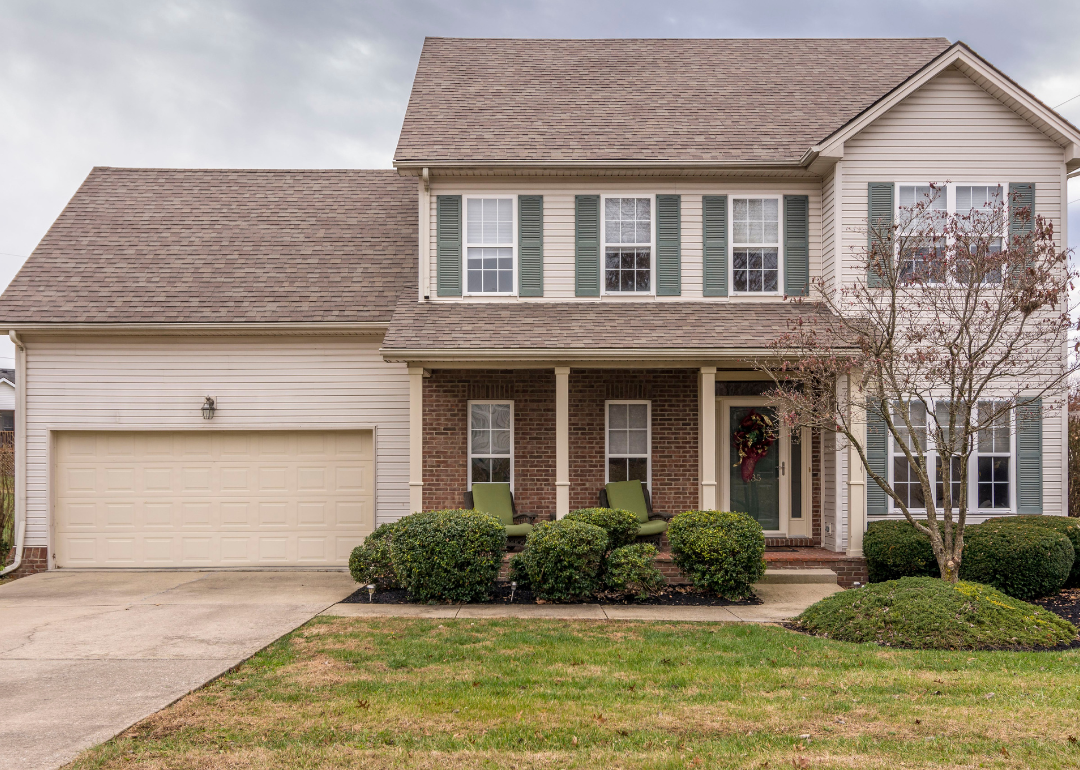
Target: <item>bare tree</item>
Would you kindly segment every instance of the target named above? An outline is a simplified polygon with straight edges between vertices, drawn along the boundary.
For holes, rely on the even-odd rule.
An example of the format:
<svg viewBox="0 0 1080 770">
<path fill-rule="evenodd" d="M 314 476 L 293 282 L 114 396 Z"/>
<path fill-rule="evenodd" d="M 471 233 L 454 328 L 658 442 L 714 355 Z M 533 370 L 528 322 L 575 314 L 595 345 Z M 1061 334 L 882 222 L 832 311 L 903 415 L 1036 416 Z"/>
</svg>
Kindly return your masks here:
<svg viewBox="0 0 1080 770">
<path fill-rule="evenodd" d="M 957 581 L 968 513 L 969 459 L 978 442 L 1008 441 L 1011 422 L 1037 419 L 1042 397 L 1050 395 L 1053 409 L 1074 366 L 1064 362 L 1070 329 L 1069 292 L 1073 278 L 1067 252 L 1055 246 L 1053 225 L 1013 200 L 978 201 L 969 212 L 948 213 L 943 205 L 946 188 L 931 186 L 930 191 L 899 211 L 893 222 L 869 221 L 868 245 L 855 254 L 859 277 L 851 283 L 816 281 L 817 298 L 794 301 L 821 302 L 820 313 L 810 313 L 773 344 L 775 358 L 754 362 L 776 382 L 770 396 L 785 424 L 835 431 L 854 447 L 869 476 L 915 528 L 929 536 L 943 579 Z M 880 447 L 891 441 L 899 468 L 892 481 L 881 470 Z M 868 461 L 868 443 L 878 452 L 877 463 Z M 875 427 L 864 439 L 861 425 Z"/>
</svg>

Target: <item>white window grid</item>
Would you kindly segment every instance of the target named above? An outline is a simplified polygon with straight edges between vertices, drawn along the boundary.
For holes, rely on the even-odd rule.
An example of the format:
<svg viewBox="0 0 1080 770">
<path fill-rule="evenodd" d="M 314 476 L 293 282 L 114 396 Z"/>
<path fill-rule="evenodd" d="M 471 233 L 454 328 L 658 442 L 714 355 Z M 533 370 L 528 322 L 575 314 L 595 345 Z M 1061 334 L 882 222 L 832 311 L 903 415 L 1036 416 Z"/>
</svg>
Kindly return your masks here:
<svg viewBox="0 0 1080 770">
<path fill-rule="evenodd" d="M 627 193 L 601 196 L 601 221 L 601 290 L 604 295 L 620 296 L 637 295 L 646 296 L 655 294 L 656 278 L 655 262 L 656 258 L 656 219 L 657 211 L 655 194 Z M 644 291 L 612 290 L 607 288 L 607 252 L 609 247 L 615 248 L 640 250 L 648 248 L 649 289 Z M 649 237 L 647 241 L 638 239 L 631 243 L 622 239 L 621 232 L 618 240 L 611 240 L 615 235 L 608 232 L 607 212 L 608 200 L 642 199 L 649 201 Z"/>
<path fill-rule="evenodd" d="M 503 194 L 472 194 L 464 197 L 463 223 L 464 227 L 463 240 L 462 277 L 463 295 L 468 296 L 515 296 L 517 292 L 518 273 L 517 258 L 517 197 Z M 509 254 L 510 266 L 510 285 L 507 291 L 497 290 L 470 289 L 470 253 L 475 251 L 481 252 L 477 257 L 486 260 L 507 258 L 490 252 L 504 251 Z M 470 217 L 470 206 L 486 201 L 496 201 L 508 203 L 510 216 L 509 227 L 509 239 L 505 238 L 506 233 L 494 233 L 494 240 L 489 239 L 490 233 L 475 233 Z"/>
<path fill-rule="evenodd" d="M 604 405 L 605 423 L 605 482 L 610 482 L 610 460 L 614 458 L 625 458 L 646 459 L 646 482 L 651 490 L 651 477 L 653 466 L 651 459 L 652 431 L 651 408 L 651 400 L 624 400 L 607 400 Z M 614 451 L 622 448 L 617 446 L 613 448 L 612 444 L 611 405 L 620 406 L 644 405 L 646 420 L 646 443 L 645 452 L 628 452 Z M 620 430 L 616 426 L 614 430 Z"/>
<path fill-rule="evenodd" d="M 468 445 L 467 460 L 468 490 L 471 491 L 474 482 L 473 473 L 473 459 L 496 459 L 509 458 L 509 483 L 512 491 L 514 487 L 514 401 L 505 399 L 478 399 L 467 401 L 467 437 Z M 487 452 L 474 451 L 474 434 L 473 409 L 474 405 L 488 406 L 493 405 L 504 405 L 509 407 L 509 454 L 490 452 L 490 443 Z"/>
<path fill-rule="evenodd" d="M 999 427 L 995 450 L 1002 451 L 986 452 L 980 451 L 978 434 L 974 438 L 976 445 L 970 455 L 967 474 L 969 514 L 988 515 L 1016 512 L 1016 460 L 1015 409 L 1012 409 L 1001 418 L 1006 424 Z M 1008 457 L 1007 478 L 1000 483 L 1007 483 L 1007 507 L 979 507 L 979 466 L 980 458 Z M 936 450 L 930 418 L 924 415 L 926 427 L 918 432 L 930 470 L 930 478 L 935 488 L 935 504 L 940 507 L 942 500 L 941 486 L 944 481 L 940 466 L 940 458 Z M 903 485 L 906 480 L 897 477 L 896 459 L 906 459 L 891 435 L 887 443 L 888 451 L 887 477 L 894 490 L 900 493 L 897 484 Z M 906 431 L 894 406 L 894 423 L 903 436 Z M 953 482 L 953 508 L 958 504 L 958 482 Z M 899 513 L 900 509 L 894 500 L 889 497 L 889 507 L 892 512 Z M 979 404 L 994 404 L 996 408 L 1002 404 L 1002 400 L 984 400 Z M 925 507 L 908 506 L 914 512 L 924 511 Z M 917 484 L 917 477 L 911 472 L 911 483 Z M 918 420 L 913 420 L 913 427 L 919 430 Z M 923 403 L 912 401 L 912 407 L 917 403 L 921 410 Z M 1007 442 L 1004 449 L 1001 444 L 1001 439 Z"/>
<path fill-rule="evenodd" d="M 1008 194 L 1008 184 L 1000 181 L 982 182 L 933 183 L 922 181 L 895 182 L 895 215 L 898 222 L 903 221 L 903 210 L 909 208 L 932 194 L 932 190 L 936 187 L 938 191 L 931 204 L 929 215 L 936 217 L 945 217 L 968 214 L 973 210 L 982 210 L 1003 205 Z M 998 243 L 990 247 L 999 249 L 1007 236 L 1008 222 L 1003 212 L 999 225 Z M 996 189 L 1001 197 L 995 201 L 987 201 L 987 192 Z M 914 272 L 918 267 L 918 257 L 909 260 L 908 272 Z"/>
<path fill-rule="evenodd" d="M 783 195 L 756 193 L 735 193 L 728 195 L 729 250 L 728 259 L 728 277 L 729 293 L 733 296 L 775 296 L 783 294 L 784 279 L 783 250 Z M 735 288 L 736 263 L 736 251 L 775 249 L 777 282 L 775 290 L 739 290 Z M 736 201 L 770 201 L 775 203 L 777 214 L 777 225 L 774 242 L 763 236 L 761 240 L 751 239 L 737 240 L 736 235 Z"/>
</svg>

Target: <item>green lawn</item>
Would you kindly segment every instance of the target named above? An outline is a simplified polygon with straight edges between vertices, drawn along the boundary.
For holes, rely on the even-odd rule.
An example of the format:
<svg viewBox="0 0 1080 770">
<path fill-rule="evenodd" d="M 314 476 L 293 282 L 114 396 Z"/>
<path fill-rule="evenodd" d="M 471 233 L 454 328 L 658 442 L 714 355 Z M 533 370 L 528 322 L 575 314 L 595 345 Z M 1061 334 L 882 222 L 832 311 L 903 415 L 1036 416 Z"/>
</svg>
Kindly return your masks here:
<svg viewBox="0 0 1080 770">
<path fill-rule="evenodd" d="M 918 767 L 1077 768 L 1080 756 L 1080 653 L 956 653 L 902 651 L 816 639 L 772 626 L 656 623 L 319 618 L 278 642 L 235 671 L 78 759 L 75 768 L 427 768 L 504 767 L 527 768 L 914 768 Z"/>
</svg>

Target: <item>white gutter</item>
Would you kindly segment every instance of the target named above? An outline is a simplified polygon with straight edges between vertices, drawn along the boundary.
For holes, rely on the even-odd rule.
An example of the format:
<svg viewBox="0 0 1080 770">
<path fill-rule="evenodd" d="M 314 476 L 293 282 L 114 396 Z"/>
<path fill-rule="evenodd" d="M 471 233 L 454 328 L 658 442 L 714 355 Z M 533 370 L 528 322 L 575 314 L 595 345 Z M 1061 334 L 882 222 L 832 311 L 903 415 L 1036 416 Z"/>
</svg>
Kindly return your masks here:
<svg viewBox="0 0 1080 770">
<path fill-rule="evenodd" d="M 0 576 L 8 574 L 19 568 L 23 558 L 26 529 L 26 474 L 25 470 L 26 458 L 25 448 L 26 442 L 25 398 L 26 386 L 26 349 L 16 330 L 9 330 L 9 337 L 16 347 L 16 388 L 15 439 L 13 450 L 15 454 L 15 511 L 17 532 L 15 558 L 12 564 L 0 571 Z"/>
</svg>

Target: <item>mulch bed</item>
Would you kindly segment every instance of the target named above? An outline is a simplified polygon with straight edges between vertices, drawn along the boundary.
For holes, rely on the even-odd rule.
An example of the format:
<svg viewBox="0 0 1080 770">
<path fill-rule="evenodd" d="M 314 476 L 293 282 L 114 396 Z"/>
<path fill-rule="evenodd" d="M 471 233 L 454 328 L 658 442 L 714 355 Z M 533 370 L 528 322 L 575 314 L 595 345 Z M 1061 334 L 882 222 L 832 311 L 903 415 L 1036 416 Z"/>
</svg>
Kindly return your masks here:
<svg viewBox="0 0 1080 770">
<path fill-rule="evenodd" d="M 648 606 L 739 606 L 758 605 L 763 602 L 755 596 L 742 601 L 731 601 L 709 595 L 689 586 L 669 586 L 657 594 L 641 599 L 605 592 L 575 603 L 580 604 L 593 603 Z M 416 604 L 405 589 L 379 589 L 374 593 L 373 604 Z M 511 588 L 509 583 L 499 581 L 496 585 L 491 597 L 486 601 L 473 603 L 489 605 L 506 605 L 511 603 Z M 536 598 L 528 589 L 517 588 L 513 595 L 513 605 L 532 605 L 546 603 Z M 343 603 L 369 603 L 367 588 L 361 588 L 345 599 Z"/>
<path fill-rule="evenodd" d="M 1031 602 L 1068 620 L 1074 624 L 1080 626 L 1080 588 L 1061 589 L 1058 594 L 1040 599 Z"/>
</svg>

